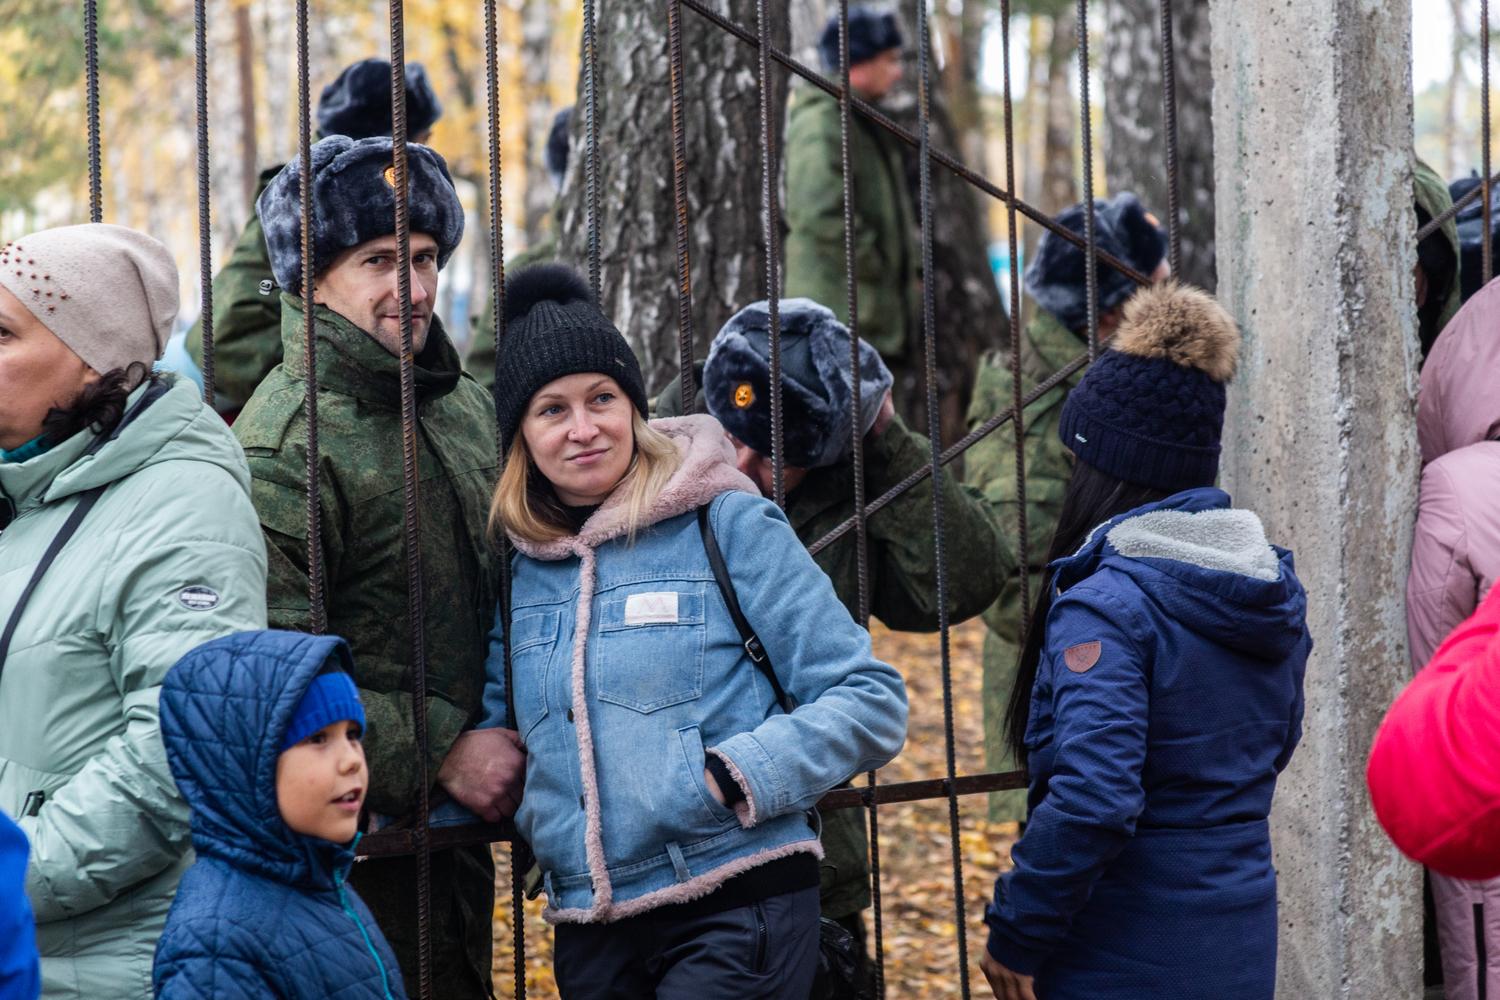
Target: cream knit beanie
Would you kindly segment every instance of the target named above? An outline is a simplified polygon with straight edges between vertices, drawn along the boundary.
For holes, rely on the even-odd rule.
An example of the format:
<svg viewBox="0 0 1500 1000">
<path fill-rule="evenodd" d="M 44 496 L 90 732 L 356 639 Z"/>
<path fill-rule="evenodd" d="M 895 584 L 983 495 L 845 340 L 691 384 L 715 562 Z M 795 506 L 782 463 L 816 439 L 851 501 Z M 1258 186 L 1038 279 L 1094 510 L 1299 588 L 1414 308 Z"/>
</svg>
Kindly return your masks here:
<svg viewBox="0 0 1500 1000">
<path fill-rule="evenodd" d="M 0 280 L 39 320 L 95 371 L 101 374 L 139 362 L 149 367 L 162 356 L 178 307 L 178 271 L 167 248 L 150 236 L 116 225 L 84 224 L 40 231 L 0 247 Z"/>
</svg>

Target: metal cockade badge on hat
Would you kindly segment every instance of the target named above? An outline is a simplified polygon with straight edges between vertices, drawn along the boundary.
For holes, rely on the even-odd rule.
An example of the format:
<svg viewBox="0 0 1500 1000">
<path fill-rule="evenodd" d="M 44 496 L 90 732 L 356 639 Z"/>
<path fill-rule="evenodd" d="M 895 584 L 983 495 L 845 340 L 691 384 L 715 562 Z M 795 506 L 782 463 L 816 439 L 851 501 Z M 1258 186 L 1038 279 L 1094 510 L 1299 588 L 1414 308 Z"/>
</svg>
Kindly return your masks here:
<svg viewBox="0 0 1500 1000">
<path fill-rule="evenodd" d="M 749 382 L 738 384 L 734 390 L 733 401 L 735 406 L 741 409 L 745 409 L 751 406 L 755 400 L 755 396 L 753 388 Z"/>
</svg>

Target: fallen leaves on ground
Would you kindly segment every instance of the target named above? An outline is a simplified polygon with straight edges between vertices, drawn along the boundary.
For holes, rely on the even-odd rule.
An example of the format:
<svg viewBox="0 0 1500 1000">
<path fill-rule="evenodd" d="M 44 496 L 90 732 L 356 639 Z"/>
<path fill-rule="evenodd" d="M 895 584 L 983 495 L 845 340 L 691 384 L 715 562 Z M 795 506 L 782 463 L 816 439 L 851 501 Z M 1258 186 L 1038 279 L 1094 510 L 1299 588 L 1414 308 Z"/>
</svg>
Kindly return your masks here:
<svg viewBox="0 0 1500 1000">
<path fill-rule="evenodd" d="M 883 806 L 879 809 L 882 935 L 886 997 L 908 1000 L 954 997 L 960 995 L 959 914 L 954 902 L 953 853 L 948 799 Z M 906 678 L 911 705 L 908 740 L 904 752 L 877 775 L 882 783 L 941 777 L 947 774 L 943 687 L 938 636 L 891 632 L 876 624 L 872 630 L 876 654 L 897 667 Z M 988 995 L 976 962 L 986 939 L 982 915 L 996 876 L 1007 867 L 1017 825 L 987 821 L 985 795 L 959 798 L 958 824 L 964 891 L 962 921 L 966 931 L 970 987 L 975 996 Z M 974 621 L 953 628 L 950 640 L 950 674 L 952 679 L 956 774 L 972 774 L 984 771 L 980 690 L 982 624 Z M 551 931 L 541 918 L 543 900 L 526 901 L 524 922 L 526 995 L 541 1000 L 556 998 Z M 507 845 L 496 845 L 497 889 L 494 974 L 498 997 L 515 997 L 509 854 Z M 873 949 L 875 920 L 867 913 Z"/>
</svg>

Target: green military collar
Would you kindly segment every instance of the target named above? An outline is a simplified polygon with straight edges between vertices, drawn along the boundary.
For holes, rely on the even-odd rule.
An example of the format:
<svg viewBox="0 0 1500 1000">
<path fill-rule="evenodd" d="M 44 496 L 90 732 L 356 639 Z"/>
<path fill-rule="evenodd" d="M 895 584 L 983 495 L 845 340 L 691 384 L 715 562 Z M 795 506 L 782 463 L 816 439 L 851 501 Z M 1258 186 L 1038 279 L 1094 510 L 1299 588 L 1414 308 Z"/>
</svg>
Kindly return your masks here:
<svg viewBox="0 0 1500 1000">
<path fill-rule="evenodd" d="M 1067 328 L 1051 314 L 1039 308 L 1026 327 L 1025 335 L 1031 350 L 1023 352 L 1023 364 L 1029 369 L 1026 373 L 1035 385 L 1040 383 L 1071 362 L 1087 349 L 1087 340 Z M 1076 373 L 1066 381 L 1075 385 L 1082 373 Z"/>
<path fill-rule="evenodd" d="M 397 409 L 400 404 L 400 367 L 398 359 L 352 322 L 321 304 L 314 308 L 314 321 L 319 347 L 317 362 L 319 387 Z M 418 402 L 439 398 L 454 390 L 463 372 L 459 356 L 444 330 L 440 319 L 434 312 L 426 346 L 415 359 L 414 374 Z M 293 378 L 305 378 L 306 362 L 301 297 L 281 294 L 284 367 Z"/>
</svg>

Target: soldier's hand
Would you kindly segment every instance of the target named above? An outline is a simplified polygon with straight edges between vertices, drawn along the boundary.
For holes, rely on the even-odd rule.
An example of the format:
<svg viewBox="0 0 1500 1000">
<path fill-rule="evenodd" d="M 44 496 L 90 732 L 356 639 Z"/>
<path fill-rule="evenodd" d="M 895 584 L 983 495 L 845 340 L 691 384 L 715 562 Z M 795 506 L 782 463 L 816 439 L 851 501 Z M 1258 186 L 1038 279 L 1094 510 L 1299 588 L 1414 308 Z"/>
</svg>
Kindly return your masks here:
<svg viewBox="0 0 1500 1000">
<path fill-rule="evenodd" d="M 487 822 L 496 822 L 514 815 L 519 807 L 524 783 L 526 752 L 515 729 L 490 728 L 470 731 L 461 734 L 444 760 L 438 775 L 438 782 L 456 800 Z"/>
<path fill-rule="evenodd" d="M 868 438 L 875 438 L 884 432 L 894 419 L 895 412 L 891 390 L 887 389 L 875 420 L 867 434 Z"/>
</svg>

